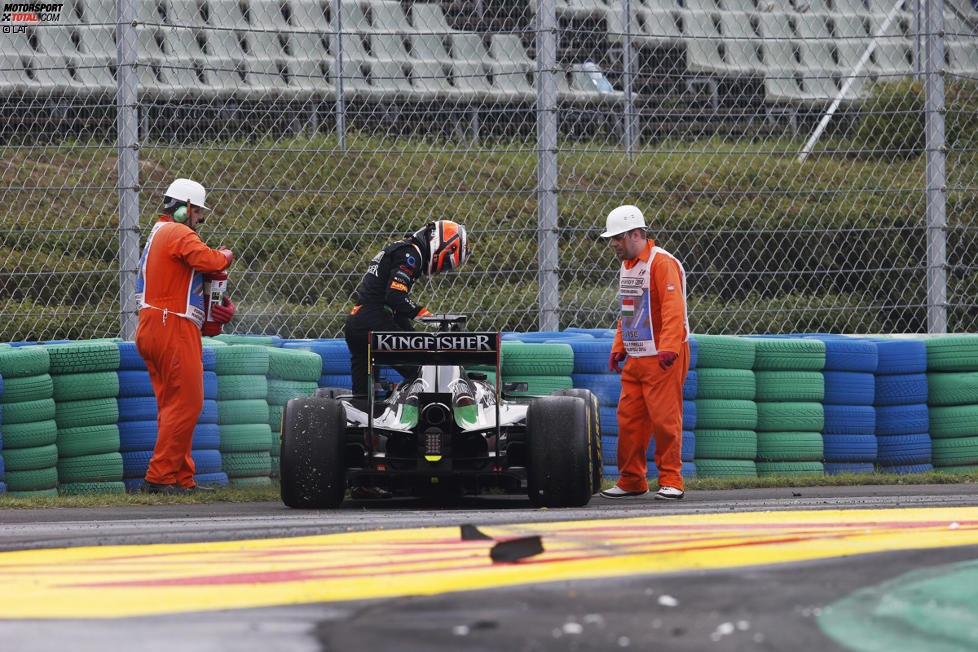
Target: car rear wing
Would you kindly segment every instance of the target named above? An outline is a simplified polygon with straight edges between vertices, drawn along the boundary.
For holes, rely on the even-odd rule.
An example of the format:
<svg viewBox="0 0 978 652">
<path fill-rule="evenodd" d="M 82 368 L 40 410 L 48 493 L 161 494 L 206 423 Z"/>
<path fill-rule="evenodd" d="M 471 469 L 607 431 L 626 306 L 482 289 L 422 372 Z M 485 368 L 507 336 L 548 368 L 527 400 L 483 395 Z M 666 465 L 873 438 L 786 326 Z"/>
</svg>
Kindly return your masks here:
<svg viewBox="0 0 978 652">
<path fill-rule="evenodd" d="M 374 365 L 482 365 L 495 367 L 496 379 L 496 424 L 499 429 L 499 405 L 501 397 L 501 334 L 497 332 L 440 331 L 436 332 L 402 332 L 372 331 L 368 337 L 368 397 L 369 401 L 368 426 L 372 433 L 373 403 L 375 399 L 373 380 Z"/>
</svg>

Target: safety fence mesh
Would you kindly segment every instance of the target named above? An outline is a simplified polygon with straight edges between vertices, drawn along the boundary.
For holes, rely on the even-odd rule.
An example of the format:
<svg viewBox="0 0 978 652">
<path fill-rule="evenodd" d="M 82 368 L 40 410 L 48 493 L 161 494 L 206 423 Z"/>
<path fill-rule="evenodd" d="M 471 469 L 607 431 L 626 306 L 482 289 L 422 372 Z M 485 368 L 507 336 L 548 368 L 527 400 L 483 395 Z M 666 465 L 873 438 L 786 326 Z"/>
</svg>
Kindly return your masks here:
<svg viewBox="0 0 978 652">
<path fill-rule="evenodd" d="M 518 330 L 614 325 L 618 262 L 599 235 L 609 209 L 624 202 L 642 208 L 656 242 L 685 264 L 694 332 L 926 332 L 937 293 L 928 297 L 928 264 L 945 275 L 947 330 L 973 331 L 978 321 L 978 270 L 975 219 L 978 197 L 978 12 L 969 0 L 943 0 L 942 59 L 926 74 L 926 2 L 914 0 L 559 0 L 554 7 L 531 0 L 446 0 L 440 3 L 381 0 L 133 0 L 126 14 L 110 0 L 75 0 L 62 5 L 5 5 L 0 38 L 0 105 L 3 119 L 2 340 L 84 338 L 125 334 L 135 312 L 120 280 L 132 277 L 132 230 L 142 247 L 170 181 L 182 175 L 204 183 L 210 208 L 200 233 L 207 244 L 232 247 L 236 256 L 229 288 L 239 311 L 230 331 L 302 337 L 338 336 L 368 262 L 383 245 L 433 219 L 453 219 L 468 227 L 475 254 L 460 271 L 416 285 L 415 298 L 433 311 L 469 313 L 471 328 Z M 939 76 L 945 92 L 928 106 L 944 107 L 946 171 L 928 205 L 925 84 Z M 136 151 L 138 214 L 127 216 L 121 202 L 120 146 Z M 120 61 L 136 74 L 135 102 L 119 102 Z M 932 238 L 946 239 L 946 260 L 928 258 L 928 219 Z M 126 144 L 117 125 L 135 117 L 136 142 Z"/>
</svg>

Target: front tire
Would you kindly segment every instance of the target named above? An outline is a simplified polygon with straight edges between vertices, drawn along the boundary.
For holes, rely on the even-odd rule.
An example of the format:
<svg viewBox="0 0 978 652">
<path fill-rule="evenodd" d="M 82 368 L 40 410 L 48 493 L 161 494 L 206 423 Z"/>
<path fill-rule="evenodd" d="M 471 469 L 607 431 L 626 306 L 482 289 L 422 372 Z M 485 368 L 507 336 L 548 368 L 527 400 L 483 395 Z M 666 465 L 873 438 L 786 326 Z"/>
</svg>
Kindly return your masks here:
<svg viewBox="0 0 978 652">
<path fill-rule="evenodd" d="M 307 397 L 289 400 L 284 409 L 281 436 L 280 474 L 281 496 L 285 505 L 295 508 L 336 508 L 343 500 L 346 489 L 346 472 L 343 451 L 346 421 L 345 408 L 341 402 L 330 398 Z"/>
<path fill-rule="evenodd" d="M 532 400 L 527 412 L 528 463 L 527 468 L 528 494 L 531 502 L 537 507 L 571 507 L 587 505 L 592 495 L 592 487 L 588 405 L 583 399 L 569 396 L 548 396 Z"/>
</svg>

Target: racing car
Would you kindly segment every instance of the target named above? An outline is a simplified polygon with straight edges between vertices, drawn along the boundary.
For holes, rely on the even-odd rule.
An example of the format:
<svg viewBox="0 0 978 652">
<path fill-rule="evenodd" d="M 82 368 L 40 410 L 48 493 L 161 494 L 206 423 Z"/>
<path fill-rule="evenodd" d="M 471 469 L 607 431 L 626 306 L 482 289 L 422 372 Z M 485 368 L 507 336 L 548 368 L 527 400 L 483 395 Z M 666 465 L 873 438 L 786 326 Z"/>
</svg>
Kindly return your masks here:
<svg viewBox="0 0 978 652">
<path fill-rule="evenodd" d="M 371 372 L 367 397 L 356 397 L 343 388 L 320 388 L 310 397 L 290 399 L 284 409 L 281 431 L 280 480 L 282 502 L 292 508 L 332 508 L 341 504 L 349 486 L 379 487 L 399 496 L 479 494 L 490 490 L 526 494 L 535 506 L 556 507 L 584 506 L 600 488 L 602 471 L 598 401 L 587 388 L 560 390 L 546 396 L 526 397 L 526 383 L 491 383 L 487 371 L 495 369 L 495 379 L 501 379 L 501 335 L 497 332 L 463 332 L 464 315 L 433 315 L 422 319 L 438 330 L 419 332 L 371 332 L 369 343 L 369 367 L 393 366 L 408 373 L 382 400 Z"/>
</svg>

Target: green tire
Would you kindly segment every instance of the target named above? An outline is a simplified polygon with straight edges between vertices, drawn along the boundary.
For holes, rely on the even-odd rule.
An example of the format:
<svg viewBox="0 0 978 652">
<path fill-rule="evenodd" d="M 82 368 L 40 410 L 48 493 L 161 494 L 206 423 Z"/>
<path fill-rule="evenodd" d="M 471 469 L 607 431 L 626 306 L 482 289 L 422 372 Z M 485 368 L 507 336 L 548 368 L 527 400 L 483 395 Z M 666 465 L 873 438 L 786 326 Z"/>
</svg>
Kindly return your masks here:
<svg viewBox="0 0 978 652">
<path fill-rule="evenodd" d="M 757 434 L 752 430 L 697 429 L 695 433 L 695 453 L 710 459 L 741 460 L 752 460 L 756 459 L 758 441 Z"/>
<path fill-rule="evenodd" d="M 697 457 L 694 462 L 697 470 L 697 478 L 730 478 L 757 477 L 757 472 L 755 461 L 745 460 L 736 460 L 706 459 Z"/>
<path fill-rule="evenodd" d="M 59 457 L 63 458 L 119 452 L 120 446 L 120 432 L 117 424 L 110 424 L 106 425 L 88 426 L 60 429 L 57 433 L 57 444 Z"/>
<path fill-rule="evenodd" d="M 89 482 L 118 482 L 123 480 L 123 458 L 119 452 L 66 458 L 62 458 L 58 461 L 57 470 L 60 483 Z"/>
<path fill-rule="evenodd" d="M 5 482 L 8 488 L 8 495 L 14 496 L 13 492 L 35 491 L 53 489 L 58 485 L 58 469 L 53 465 L 48 468 L 24 471 L 5 470 Z"/>
<path fill-rule="evenodd" d="M 946 473 L 978 473 L 978 464 L 969 464 L 967 465 L 959 465 L 935 467 L 935 470 Z"/>
<path fill-rule="evenodd" d="M 978 372 L 933 372 L 927 374 L 928 388 L 928 405 L 933 406 L 949 406 L 973 404 L 978 402 Z"/>
<path fill-rule="evenodd" d="M 754 401 L 740 400 L 698 399 L 695 401 L 696 407 L 696 422 L 697 428 L 706 429 L 756 430 L 758 417 L 757 405 Z"/>
<path fill-rule="evenodd" d="M 756 393 L 756 384 L 754 372 L 748 369 L 708 368 L 697 369 L 697 381 L 696 398 L 707 399 L 742 400 L 754 400 Z"/>
<path fill-rule="evenodd" d="M 755 372 L 757 390 L 756 397 L 757 402 L 768 401 L 787 401 L 822 402 L 824 398 L 824 379 L 822 373 L 813 371 L 773 371 L 764 370 Z"/>
<path fill-rule="evenodd" d="M 237 476 L 235 477 L 229 477 L 229 485 L 231 488 L 244 489 L 268 487 L 272 486 L 271 478 L 266 476 L 255 476 L 251 477 Z"/>
<path fill-rule="evenodd" d="M 85 400 L 58 402 L 56 406 L 55 418 L 59 428 L 75 428 L 85 426 L 92 426 L 113 424 L 118 422 L 118 405 L 115 398 L 102 398 Z"/>
<path fill-rule="evenodd" d="M 569 389 L 573 388 L 573 382 L 570 376 L 504 376 L 504 382 L 523 382 L 527 383 L 528 389 L 524 392 L 511 392 L 507 394 L 514 398 L 518 399 L 522 397 L 541 396 L 546 396 L 557 390 Z"/>
<path fill-rule="evenodd" d="M 0 398 L 0 404 L 6 405 L 8 404 L 41 399 L 52 398 L 54 393 L 54 385 L 51 377 L 47 372 L 39 375 L 8 378 L 3 378 L 3 392 Z"/>
<path fill-rule="evenodd" d="M 52 419 L 40 421 L 14 424 L 3 423 L 1 429 L 3 441 L 3 449 L 0 454 L 4 453 L 11 449 L 25 448 L 43 446 L 56 443 L 58 431 L 56 422 Z"/>
<path fill-rule="evenodd" d="M 932 440 L 932 461 L 934 465 L 939 467 L 970 465 L 978 464 L 978 436 L 937 439 Z"/>
<path fill-rule="evenodd" d="M 823 439 L 820 432 L 757 432 L 757 460 L 767 462 L 788 462 L 821 461 L 824 455 Z"/>
<path fill-rule="evenodd" d="M 567 344 L 557 343 L 532 343 L 513 341 L 503 341 L 502 346 L 502 372 L 505 379 L 511 376 L 569 376 L 573 373 L 574 361 L 573 349 Z"/>
<path fill-rule="evenodd" d="M 267 423 L 252 423 L 246 424 L 220 426 L 220 449 L 222 453 L 229 453 L 269 451 L 273 439 L 271 429 Z"/>
<path fill-rule="evenodd" d="M 46 345 L 50 358 L 49 374 L 67 374 L 102 371 L 117 371 L 120 363 L 120 352 L 116 342 L 109 341 L 82 341 L 62 344 Z"/>
<path fill-rule="evenodd" d="M 57 488 L 52 488 L 48 489 L 27 491 L 9 491 L 5 494 L 7 497 L 21 499 L 31 499 L 41 497 L 57 496 L 58 494 Z"/>
<path fill-rule="evenodd" d="M 269 407 L 266 401 L 261 399 L 247 399 L 245 400 L 223 400 L 217 401 L 218 413 L 218 424 L 223 425 L 250 424 L 267 422 L 269 411 Z"/>
<path fill-rule="evenodd" d="M 269 476 L 271 472 L 271 457 L 268 450 L 261 451 L 222 453 L 222 466 L 225 473 L 231 478 Z"/>
<path fill-rule="evenodd" d="M 278 405 L 268 405 L 268 423 L 273 433 L 281 433 L 282 416 L 284 411 L 284 406 Z M 277 441 L 278 437 L 275 438 Z"/>
<path fill-rule="evenodd" d="M 76 482 L 59 484 L 58 489 L 59 495 L 79 495 L 102 494 L 126 494 L 125 484 L 119 480 L 115 482 Z"/>
<path fill-rule="evenodd" d="M 315 352 L 297 349 L 268 348 L 269 368 L 268 374 L 271 378 L 284 380 L 317 382 L 322 373 L 323 363 L 321 356 Z"/>
<path fill-rule="evenodd" d="M 23 377 L 36 376 L 49 373 L 50 359 L 48 348 L 41 346 L 25 346 L 19 347 L 7 348 L 0 350 L 0 375 L 6 380 Z"/>
<path fill-rule="evenodd" d="M 966 437 L 978 434 L 978 404 L 943 407 L 933 407 L 929 409 L 929 433 L 933 439 Z M 4 411 L 4 418 L 6 421 L 6 405 Z"/>
<path fill-rule="evenodd" d="M 927 353 L 927 365 L 928 371 L 973 371 L 978 370 L 978 335 L 954 335 L 950 336 L 935 337 L 925 340 Z"/>
<path fill-rule="evenodd" d="M 799 461 L 795 462 L 759 462 L 756 464 L 758 477 L 769 476 L 801 476 L 824 475 L 824 468 L 822 462 L 810 461 Z"/>
<path fill-rule="evenodd" d="M 269 347 L 249 344 L 238 345 L 215 348 L 215 370 L 218 376 L 267 375 L 269 370 Z"/>
<path fill-rule="evenodd" d="M 7 471 L 26 471 L 49 468 L 57 465 L 58 455 L 58 450 L 55 444 L 30 448 L 10 449 L 5 449 L 2 453 Z"/>
<path fill-rule="evenodd" d="M 218 401 L 235 400 L 265 400 L 268 393 L 268 381 L 264 375 L 218 375 Z"/>
<path fill-rule="evenodd" d="M 788 431 L 798 431 L 821 432 L 824 426 L 824 412 L 822 404 L 815 402 L 757 402 L 758 417 L 756 430 L 769 432 Z"/>
<path fill-rule="evenodd" d="M 117 371 L 103 371 L 98 372 L 63 374 L 53 376 L 53 396 L 57 402 L 107 398 L 116 398 L 119 394 L 119 383 Z"/>
<path fill-rule="evenodd" d="M 820 340 L 787 338 L 783 339 L 773 338 L 757 338 L 754 366 L 754 370 L 773 370 L 818 371 L 824 369 L 826 357 L 825 350 L 825 343 Z"/>
<path fill-rule="evenodd" d="M 267 404 L 274 405 L 284 406 L 290 399 L 308 397 L 312 395 L 318 388 L 318 383 L 313 381 L 287 380 L 273 379 L 268 379 Z"/>
<path fill-rule="evenodd" d="M 706 368 L 720 368 L 753 369 L 755 357 L 755 340 L 731 336 L 713 335 L 698 335 L 694 336 L 698 348 L 697 359 L 697 371 Z"/>
<path fill-rule="evenodd" d="M 2 412 L 2 426 L 4 430 L 10 425 L 50 420 L 55 419 L 56 408 L 54 398 L 46 398 L 37 400 L 25 401 L 3 405 Z"/>
</svg>

